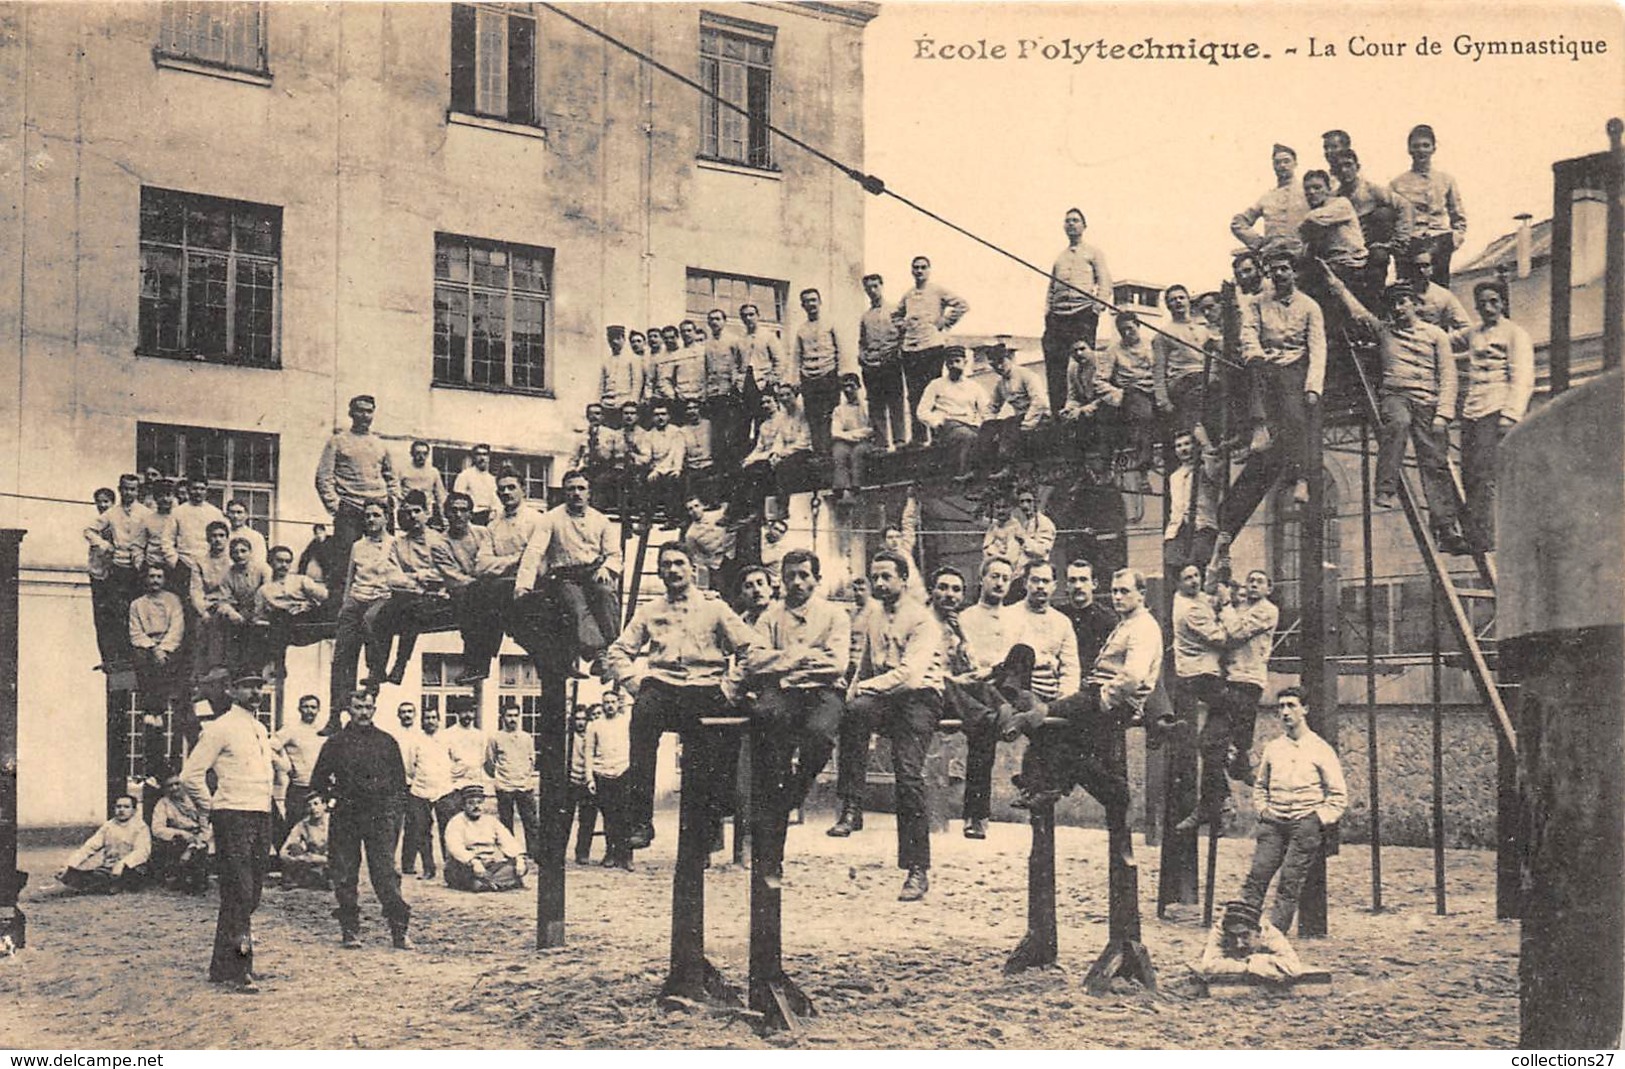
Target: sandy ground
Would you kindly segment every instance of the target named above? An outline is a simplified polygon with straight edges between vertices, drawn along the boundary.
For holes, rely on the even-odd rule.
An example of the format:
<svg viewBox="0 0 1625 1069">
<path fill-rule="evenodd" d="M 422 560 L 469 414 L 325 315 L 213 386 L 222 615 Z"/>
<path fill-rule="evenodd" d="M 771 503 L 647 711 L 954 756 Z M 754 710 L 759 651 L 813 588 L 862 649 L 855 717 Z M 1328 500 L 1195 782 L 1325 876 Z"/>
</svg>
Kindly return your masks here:
<svg viewBox="0 0 1625 1069">
<path fill-rule="evenodd" d="M 1198 998 L 1189 974 L 1205 940 L 1198 906 L 1177 906 L 1159 921 L 1154 909 L 1158 851 L 1137 842 L 1144 937 L 1160 976 L 1157 996 L 1132 988 L 1097 998 L 1084 994 L 1080 981 L 1106 938 L 1105 833 L 1061 827 L 1058 834 L 1061 965 L 1006 980 L 999 967 L 1024 932 L 1027 827 L 998 823 L 980 844 L 961 839 L 958 824 L 933 838 L 932 890 L 923 905 L 898 903 L 893 823 L 881 814 L 849 841 L 825 837 L 826 817 L 790 830 L 784 901 L 786 965 L 820 1011 L 801 1034 L 761 1038 L 738 1013 L 659 1009 L 655 1000 L 666 966 L 674 827 L 670 814 L 633 873 L 570 866 L 568 947 L 536 952 L 533 893 L 472 896 L 408 878 L 405 893 L 414 906 L 415 953 L 393 952 L 365 882 L 366 949 L 341 951 L 329 894 L 268 889 L 256 919 L 258 966 L 271 976 L 258 999 L 221 994 L 203 978 L 216 913 L 214 900 L 156 892 L 115 899 L 69 897 L 51 877 L 67 851 L 26 851 L 20 866 L 36 874 L 22 901 L 30 921 L 28 950 L 0 964 L 0 1048 L 162 1048 L 1102 1048 L 1507 1048 L 1518 1039 L 1517 924 L 1494 919 L 1492 854 L 1453 850 L 1448 856 L 1450 915 L 1434 915 L 1430 850 L 1384 849 L 1384 913 L 1369 913 L 1369 853 L 1357 845 L 1330 862 L 1331 937 L 1296 942 L 1305 964 L 1334 972 L 1334 991 L 1325 997 Z M 709 958 L 737 985 L 746 982 L 748 873 L 724 864 L 707 877 Z M 1220 851 L 1218 899 L 1234 895 L 1251 854 L 1250 841 L 1227 840 Z"/>
</svg>

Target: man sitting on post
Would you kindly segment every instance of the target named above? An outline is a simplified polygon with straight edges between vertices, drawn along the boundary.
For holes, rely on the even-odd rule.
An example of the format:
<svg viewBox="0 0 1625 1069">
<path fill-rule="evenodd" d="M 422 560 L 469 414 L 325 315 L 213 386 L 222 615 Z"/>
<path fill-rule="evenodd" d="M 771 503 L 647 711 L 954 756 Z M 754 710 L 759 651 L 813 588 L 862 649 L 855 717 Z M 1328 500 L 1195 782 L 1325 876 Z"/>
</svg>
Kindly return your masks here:
<svg viewBox="0 0 1625 1069">
<path fill-rule="evenodd" d="M 857 678 L 848 690 L 848 709 L 840 727 L 843 740 L 849 735 L 866 740 L 877 727 L 891 737 L 897 813 L 898 865 L 908 873 L 898 900 L 919 901 L 929 891 L 930 843 L 923 772 L 925 756 L 940 717 L 944 684 L 942 629 L 930 610 L 915 600 L 902 597 L 909 570 L 904 557 L 884 549 L 871 558 L 869 579 L 876 606 L 862 616 Z M 867 773 L 866 762 L 843 762 L 839 770 L 838 793 L 842 802 L 842 815 L 833 832 L 861 823 L 861 808 Z M 843 753 L 865 754 L 868 747 L 842 744 Z"/>
<path fill-rule="evenodd" d="M 753 864 L 760 865 L 771 887 L 781 878 L 785 835 L 790 811 L 799 808 L 835 749 L 843 705 L 839 686 L 844 678 L 851 650 L 850 623 L 844 611 L 815 593 L 821 577 L 820 559 L 810 551 L 797 549 L 787 552 L 780 566 L 785 598 L 768 606 L 755 625 L 767 641 L 747 665 L 758 695 L 752 710 L 752 759 L 755 782 L 753 844 Z"/>
<path fill-rule="evenodd" d="M 445 830 L 446 853 L 444 871 L 446 885 L 456 890 L 475 892 L 497 892 L 522 888 L 524 876 L 528 870 L 527 857 L 512 833 L 500 821 L 484 814 L 485 788 L 477 783 L 462 787 L 462 812 L 451 819 Z"/>
<path fill-rule="evenodd" d="M 942 374 L 925 384 L 915 408 L 918 422 L 930 430 L 933 444 L 942 446 L 951 458 L 956 481 L 970 482 L 970 467 L 973 451 L 979 439 L 980 428 L 987 418 L 988 395 L 985 390 L 966 375 L 967 355 L 962 347 L 945 348 Z"/>
<path fill-rule="evenodd" d="M 1154 443 L 1158 437 L 1155 403 L 1155 372 L 1156 356 L 1149 341 L 1141 332 L 1141 320 L 1133 312 L 1117 314 L 1115 322 L 1119 340 L 1110 345 L 1101 359 L 1099 374 L 1106 380 L 1103 389 L 1107 403 L 1115 408 L 1118 419 L 1127 431 L 1129 442 L 1128 471 L 1143 473 L 1151 467 Z"/>
<path fill-rule="evenodd" d="M 1265 746 L 1253 791 L 1253 801 L 1259 817 L 1256 845 L 1251 867 L 1242 888 L 1241 900 L 1260 912 L 1270 883 L 1280 873 L 1270 919 L 1277 931 L 1288 931 L 1298 907 L 1298 900 L 1310 866 L 1321 853 L 1327 830 L 1338 822 L 1346 809 L 1347 795 L 1343 773 L 1336 752 L 1308 727 L 1300 689 L 1289 686 L 1278 693 L 1276 702 L 1285 733 Z"/>
<path fill-rule="evenodd" d="M 1099 373 L 1095 351 L 1085 339 L 1078 339 L 1072 346 L 1070 363 L 1066 369 L 1066 393 L 1064 405 L 1059 414 L 1063 426 L 1069 429 L 1079 458 L 1085 466 L 1085 472 L 1097 482 L 1104 482 L 1109 460 L 1120 445 L 1120 422 L 1116 417 L 1116 409 L 1108 400 L 1109 384 Z"/>
<path fill-rule="evenodd" d="M 428 500 L 420 490 L 407 492 L 399 511 L 400 531 L 393 540 L 392 554 L 394 565 L 388 601 L 369 625 L 371 638 L 382 658 L 374 665 L 368 658 L 373 674 L 367 682 L 370 687 L 385 682 L 399 686 L 412 659 L 420 632 L 444 618 L 448 604 L 444 577 L 437 562 L 444 558 L 444 536 L 427 526 L 429 515 Z M 388 666 L 391 641 L 396 644 L 393 666 Z"/>
<path fill-rule="evenodd" d="M 513 589 L 520 563 L 542 515 L 526 502 L 518 475 L 509 467 L 496 479 L 501 511 L 488 525 L 489 538 L 482 545 L 475 563 L 475 586 L 467 593 L 461 630 L 463 634 L 463 673 L 459 682 L 465 685 L 488 678 L 492 660 L 499 650 L 505 626 L 515 619 Z M 454 502 L 459 495 L 453 494 L 447 510 L 455 511 Z"/>
<path fill-rule="evenodd" d="M 140 889 L 144 885 L 152 847 L 148 827 L 138 814 L 136 798 L 122 794 L 114 803 L 113 816 L 74 852 L 57 875 L 59 881 L 73 890 L 88 893 L 113 894 Z"/>
<path fill-rule="evenodd" d="M 153 563 L 145 567 L 146 592 L 129 604 L 128 633 L 147 733 L 147 743 L 162 749 L 162 718 L 183 679 L 177 655 L 185 636 L 184 612 L 179 599 L 165 588 L 166 574 L 162 564 Z M 158 772 L 162 762 L 159 754 L 149 749 L 147 763 L 150 775 Z"/>
<path fill-rule="evenodd" d="M 651 427 L 633 436 L 632 463 L 639 477 L 643 480 L 645 509 L 650 517 L 659 512 L 672 522 L 679 515 L 687 442 L 684 433 L 672 424 L 671 402 L 659 398 L 650 405 Z"/>
<path fill-rule="evenodd" d="M 514 599 L 524 599 L 543 578 L 550 579 L 562 609 L 572 625 L 567 632 L 575 637 L 580 658 L 593 662 L 618 632 L 619 610 L 617 595 L 622 567 L 620 548 L 609 518 L 589 505 L 590 484 L 584 471 L 567 471 L 562 482 L 566 502 L 546 512 L 536 525 L 522 555 L 515 578 Z"/>
<path fill-rule="evenodd" d="M 984 455 L 999 468 L 990 478 L 1009 478 L 1012 464 L 1021 458 L 1021 435 L 1035 432 L 1049 420 L 1050 409 L 1042 379 L 1035 372 L 1014 365 L 1014 351 L 1001 342 L 988 354 L 988 361 L 996 376 L 988 416 L 979 429 Z"/>
<path fill-rule="evenodd" d="M 691 557 L 681 544 L 670 543 L 659 548 L 658 567 L 665 594 L 639 606 L 630 622 L 601 658 L 605 680 L 619 683 L 634 701 L 630 729 L 629 798 L 632 848 L 646 847 L 654 836 L 652 823 L 655 762 L 662 733 L 677 730 L 684 738 L 685 758 L 693 761 L 694 781 L 707 796 L 702 807 L 710 812 L 729 793 L 725 784 L 715 781 L 722 748 L 698 722 L 704 717 L 721 715 L 727 704 L 721 688 L 729 657 L 744 657 L 762 638 L 721 600 L 708 598 L 693 589 Z M 633 662 L 643 655 L 647 667 L 637 673 Z"/>
</svg>

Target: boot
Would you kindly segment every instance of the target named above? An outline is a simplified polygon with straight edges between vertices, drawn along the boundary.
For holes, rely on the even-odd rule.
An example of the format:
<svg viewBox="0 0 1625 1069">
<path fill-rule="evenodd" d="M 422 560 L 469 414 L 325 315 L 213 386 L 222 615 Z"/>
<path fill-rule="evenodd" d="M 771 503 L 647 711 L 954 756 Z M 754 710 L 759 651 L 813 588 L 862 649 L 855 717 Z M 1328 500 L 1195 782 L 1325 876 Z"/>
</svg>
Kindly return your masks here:
<svg viewBox="0 0 1625 1069">
<path fill-rule="evenodd" d="M 357 949 L 362 947 L 362 942 L 356 929 L 350 928 L 344 928 L 341 933 L 341 946 L 346 949 Z"/>
<path fill-rule="evenodd" d="M 416 948 L 408 934 L 408 927 L 406 922 L 390 925 L 392 948 L 400 950 L 411 950 Z"/>
<path fill-rule="evenodd" d="M 924 898 L 929 889 L 928 871 L 922 867 L 910 867 L 898 900 L 906 902 L 918 901 Z"/>
<path fill-rule="evenodd" d="M 831 837 L 849 837 L 853 832 L 863 830 L 863 815 L 860 807 L 851 805 L 843 805 L 839 820 L 825 833 Z"/>
<path fill-rule="evenodd" d="M 965 839 L 985 840 L 987 836 L 987 827 L 988 821 L 984 818 L 966 818 L 963 823 L 963 835 Z"/>
</svg>

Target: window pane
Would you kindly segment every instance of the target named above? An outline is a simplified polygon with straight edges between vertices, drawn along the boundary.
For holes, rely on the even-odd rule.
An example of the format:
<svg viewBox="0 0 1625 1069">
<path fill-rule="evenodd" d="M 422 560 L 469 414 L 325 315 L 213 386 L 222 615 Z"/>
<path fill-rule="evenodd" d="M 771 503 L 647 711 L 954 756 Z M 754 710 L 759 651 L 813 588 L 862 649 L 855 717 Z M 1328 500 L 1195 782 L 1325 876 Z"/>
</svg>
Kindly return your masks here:
<svg viewBox="0 0 1625 1069">
<path fill-rule="evenodd" d="M 276 273 L 273 265 L 240 259 L 237 264 L 235 302 L 234 335 L 235 354 L 240 360 L 263 365 L 271 364 L 274 354 L 274 308 Z"/>
<path fill-rule="evenodd" d="M 518 291 L 546 294 L 548 290 L 547 266 L 545 257 L 516 250 L 513 256 L 513 288 Z"/>
<path fill-rule="evenodd" d="M 509 285 L 507 252 L 501 250 L 475 246 L 471 251 L 473 281 L 474 285 L 492 288 L 505 289 Z"/>
<path fill-rule="evenodd" d="M 541 300 L 515 297 L 514 302 L 514 322 L 512 339 L 513 353 L 513 384 L 516 388 L 544 388 L 545 322 L 545 302 Z"/>
<path fill-rule="evenodd" d="M 477 61 L 476 66 L 476 110 L 482 114 L 507 117 L 507 20 L 505 14 L 480 7 L 476 14 Z"/>
<path fill-rule="evenodd" d="M 140 234 L 143 241 L 164 243 L 177 245 L 182 242 L 184 226 L 184 209 L 178 198 L 164 190 L 143 188 L 141 198 Z"/>
<path fill-rule="evenodd" d="M 194 353 L 209 355 L 224 355 L 227 350 L 227 259 L 221 256 L 192 253 L 187 256 L 187 347 Z"/>
<path fill-rule="evenodd" d="M 699 82 L 708 92 L 701 97 L 701 124 L 702 142 L 700 150 L 702 155 L 713 157 L 719 156 L 717 125 L 719 106 L 710 94 L 717 94 L 718 70 L 717 60 L 703 55 L 699 65 Z"/>
<path fill-rule="evenodd" d="M 191 247 L 227 251 L 231 249 L 231 238 L 229 210 L 218 204 L 194 200 L 188 206 L 186 214 L 186 242 Z"/>
<path fill-rule="evenodd" d="M 279 231 L 279 213 L 250 207 L 243 207 L 232 213 L 232 221 L 235 246 L 238 252 L 261 256 L 272 257 L 278 255 Z"/>
<path fill-rule="evenodd" d="M 459 383 L 465 381 L 464 368 L 467 349 L 468 329 L 468 300 L 465 292 L 438 285 L 435 290 L 435 306 L 433 375 L 436 381 Z"/>
<path fill-rule="evenodd" d="M 506 297 L 476 292 L 471 300 L 472 382 L 481 385 L 506 385 Z"/>
<path fill-rule="evenodd" d="M 746 163 L 747 138 L 745 118 L 732 108 L 718 106 L 718 155 L 726 159 Z M 725 101 L 740 108 L 746 107 L 745 69 L 737 64 L 725 63 L 719 66 L 718 94 Z"/>
<path fill-rule="evenodd" d="M 139 313 L 139 344 L 145 350 L 156 352 L 178 352 L 182 349 L 181 334 L 181 254 L 178 250 L 144 247 L 141 251 L 141 287 Z"/>
</svg>

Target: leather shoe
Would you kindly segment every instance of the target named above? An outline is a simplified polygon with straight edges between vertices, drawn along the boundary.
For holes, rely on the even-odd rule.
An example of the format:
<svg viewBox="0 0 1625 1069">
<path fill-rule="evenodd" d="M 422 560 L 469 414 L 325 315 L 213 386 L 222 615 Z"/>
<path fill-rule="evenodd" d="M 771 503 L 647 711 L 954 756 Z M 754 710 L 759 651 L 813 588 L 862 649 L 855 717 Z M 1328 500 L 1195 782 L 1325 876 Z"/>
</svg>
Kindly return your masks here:
<svg viewBox="0 0 1625 1069">
<path fill-rule="evenodd" d="M 983 818 L 968 818 L 964 820 L 963 834 L 966 839 L 985 840 L 987 836 L 987 820 Z"/>
<path fill-rule="evenodd" d="M 648 848 L 656 836 L 652 825 L 643 825 L 631 833 L 628 839 L 628 846 L 634 850 Z"/>
<path fill-rule="evenodd" d="M 344 930 L 341 935 L 341 946 L 346 949 L 357 949 L 363 946 L 362 942 L 357 931 L 353 930 Z"/>
<path fill-rule="evenodd" d="M 927 870 L 920 867 L 909 868 L 905 882 L 898 897 L 899 901 L 909 902 L 918 901 L 924 898 L 929 889 L 929 883 Z"/>
<path fill-rule="evenodd" d="M 836 824 L 827 830 L 826 834 L 831 837 L 848 837 L 855 831 L 861 830 L 863 826 L 862 810 L 855 807 L 848 806 L 844 807 Z"/>
</svg>

